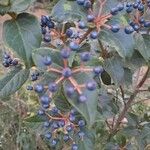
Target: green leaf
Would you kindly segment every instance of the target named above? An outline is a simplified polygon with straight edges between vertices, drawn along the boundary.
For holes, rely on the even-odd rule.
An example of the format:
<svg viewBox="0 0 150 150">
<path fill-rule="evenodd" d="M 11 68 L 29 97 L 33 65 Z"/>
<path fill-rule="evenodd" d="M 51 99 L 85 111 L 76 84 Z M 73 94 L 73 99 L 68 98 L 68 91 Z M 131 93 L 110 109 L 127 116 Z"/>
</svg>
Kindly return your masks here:
<svg viewBox="0 0 150 150">
<path fill-rule="evenodd" d="M 3 38 L 6 44 L 16 52 L 24 61 L 26 65 L 26 66 L 30 67 L 33 65 L 32 56 L 32 50 L 36 48 L 40 47 L 41 41 L 41 36 L 40 27 L 38 21 L 34 16 L 27 13 L 22 13 L 17 16 L 16 20 L 9 20 L 4 23 L 3 30 L 4 30 L 3 34 Z"/>
<path fill-rule="evenodd" d="M 0 5 L 4 6 L 8 6 L 10 2 L 10 0 L 0 0 Z"/>
<path fill-rule="evenodd" d="M 78 20 L 86 17 L 86 13 L 85 15 L 84 10 L 85 12 L 84 8 L 80 7 L 79 6 L 76 2 L 77 1 L 75 1 L 59 0 L 57 4 L 53 7 L 52 13 L 51 15 L 58 21 L 65 21 L 63 20 L 67 21 L 72 20 L 70 21 L 74 20 Z"/>
<path fill-rule="evenodd" d="M 150 59 L 150 44 L 149 43 L 150 39 L 150 35 L 146 34 L 143 34 L 143 35 L 136 33 L 138 34 L 135 34 L 136 45 L 135 48 L 136 49 L 139 51 L 146 61 L 149 61 Z"/>
<path fill-rule="evenodd" d="M 40 122 L 44 122 L 44 119 L 41 117 L 37 115 L 32 115 L 34 116 L 31 116 L 27 118 L 24 119 L 25 122 L 38 122 L 36 123 Z"/>
<path fill-rule="evenodd" d="M 105 70 L 107 71 L 115 83 L 115 84 L 120 85 L 123 83 L 124 79 L 124 71 L 121 61 L 121 59 L 117 58 L 112 58 L 105 60 L 104 65 Z"/>
<path fill-rule="evenodd" d="M 105 71 L 103 71 L 101 75 L 101 78 L 104 84 L 107 85 L 111 85 L 112 83 L 111 82 L 111 78 L 109 74 Z"/>
<path fill-rule="evenodd" d="M 82 94 L 86 95 L 87 97 L 87 101 L 85 103 L 81 103 L 78 101 L 79 95 L 78 93 L 74 94 L 71 98 L 66 95 L 67 98 L 71 105 L 77 109 L 79 113 L 81 113 L 86 120 L 89 127 L 91 127 L 95 121 L 95 120 L 97 113 L 98 97 L 98 92 L 97 90 L 93 91 L 89 91 L 86 89 L 85 88 L 82 92 Z M 86 83 L 91 80 L 93 79 L 92 74 L 88 73 L 89 74 L 83 73 L 79 73 L 73 76 L 74 78 L 78 83 L 78 84 L 82 84 Z M 64 86 L 65 89 L 68 85 L 68 84 L 70 85 L 69 81 L 68 83 L 67 81 Z"/>
<path fill-rule="evenodd" d="M 6 77 L 4 77 L 4 78 L 0 80 L 0 98 L 4 98 L 10 95 L 11 94 L 15 93 L 20 87 L 21 89 L 21 87 L 28 78 L 29 74 L 29 70 L 27 69 L 15 68 L 15 69 L 6 75 Z"/>
<path fill-rule="evenodd" d="M 133 35 L 129 35 L 125 34 L 123 30 L 121 30 L 117 33 L 114 33 L 109 30 L 103 30 L 100 34 L 99 38 L 102 42 L 104 44 L 102 45 L 109 46 L 110 51 L 114 50 L 118 52 L 120 56 L 124 58 L 127 57 L 131 57 L 132 55 L 135 44 L 134 39 L 132 36 Z"/>
</svg>

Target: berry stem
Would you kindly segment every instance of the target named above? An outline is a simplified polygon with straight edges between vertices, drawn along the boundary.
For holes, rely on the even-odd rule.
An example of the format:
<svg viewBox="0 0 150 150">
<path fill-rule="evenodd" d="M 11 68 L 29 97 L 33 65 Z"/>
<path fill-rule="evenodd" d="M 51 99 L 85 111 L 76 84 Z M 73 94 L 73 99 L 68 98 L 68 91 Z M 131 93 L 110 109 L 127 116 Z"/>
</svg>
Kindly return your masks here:
<svg viewBox="0 0 150 150">
<path fill-rule="evenodd" d="M 103 0 L 103 1 L 100 0 L 99 3 L 100 3 L 100 7 L 98 15 L 98 17 L 101 16 L 103 8 L 103 7 L 105 4 L 107 0 Z"/>
<path fill-rule="evenodd" d="M 46 113 L 45 113 L 50 119 L 57 120 L 66 120 L 66 118 L 54 117 L 53 118 L 50 114 Z"/>
<path fill-rule="evenodd" d="M 63 58 L 64 68 L 67 68 L 68 64 L 68 62 L 65 58 L 64 60 Z"/>
<path fill-rule="evenodd" d="M 85 72 L 90 72 L 94 69 L 88 68 L 78 68 L 74 70 L 73 69 L 72 73 Z"/>
<path fill-rule="evenodd" d="M 57 80 L 56 79 L 55 83 L 58 84 L 63 80 L 64 80 L 64 77 L 63 76 L 61 77 Z"/>
<path fill-rule="evenodd" d="M 78 83 L 71 77 L 70 76 L 69 80 L 72 84 L 79 94 L 82 94 L 82 92 L 80 88 L 79 87 Z"/>
<path fill-rule="evenodd" d="M 49 67 L 47 71 L 49 71 L 50 73 L 50 71 L 61 74 L 61 71 L 57 69 Z"/>
</svg>

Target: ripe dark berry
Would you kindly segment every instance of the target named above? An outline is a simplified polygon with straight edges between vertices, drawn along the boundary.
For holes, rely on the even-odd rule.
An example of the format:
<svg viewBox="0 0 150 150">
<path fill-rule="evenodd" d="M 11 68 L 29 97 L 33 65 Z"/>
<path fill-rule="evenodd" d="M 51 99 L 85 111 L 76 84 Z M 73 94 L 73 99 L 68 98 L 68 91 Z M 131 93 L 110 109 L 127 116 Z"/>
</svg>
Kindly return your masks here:
<svg viewBox="0 0 150 150">
<path fill-rule="evenodd" d="M 133 27 L 134 30 L 137 31 L 141 28 L 140 27 L 138 24 L 135 24 Z"/>
<path fill-rule="evenodd" d="M 144 24 L 144 27 L 150 27 L 150 21 L 146 21 Z"/>
<path fill-rule="evenodd" d="M 133 7 L 127 7 L 126 10 L 127 13 L 131 13 L 133 11 Z"/>
<path fill-rule="evenodd" d="M 40 84 L 37 84 L 37 86 L 36 84 L 34 88 L 35 92 L 40 93 L 42 93 L 44 90 L 44 86 Z"/>
<path fill-rule="evenodd" d="M 76 118 L 75 117 L 74 115 L 70 115 L 69 118 L 70 121 L 73 122 L 74 122 Z"/>
<path fill-rule="evenodd" d="M 9 59 L 10 57 L 10 55 L 6 53 L 5 53 L 3 57 L 5 58 L 3 59 Z"/>
<path fill-rule="evenodd" d="M 33 90 L 33 87 L 32 86 L 27 86 L 27 90 L 31 90 L 29 91 Z"/>
<path fill-rule="evenodd" d="M 52 126 L 54 130 L 55 129 L 58 129 L 59 127 L 59 126 L 58 122 L 53 122 Z"/>
<path fill-rule="evenodd" d="M 83 5 L 85 1 L 86 0 L 76 0 L 78 5 Z"/>
<path fill-rule="evenodd" d="M 73 109 L 71 109 L 70 113 L 71 115 L 75 115 L 77 111 L 74 107 Z"/>
<path fill-rule="evenodd" d="M 60 120 L 58 123 L 59 127 L 64 127 L 65 125 L 65 121 L 64 120 Z"/>
<path fill-rule="evenodd" d="M 41 30 L 42 34 L 46 34 L 47 31 L 45 27 L 42 27 Z"/>
<path fill-rule="evenodd" d="M 58 141 L 57 139 L 53 139 L 51 142 L 51 146 L 54 147 L 57 145 Z"/>
<path fill-rule="evenodd" d="M 88 9 L 91 8 L 92 4 L 90 0 L 85 0 L 84 5 L 83 6 Z"/>
<path fill-rule="evenodd" d="M 64 68 L 62 72 L 62 74 L 65 78 L 69 78 L 72 74 L 72 72 L 70 68 Z"/>
<path fill-rule="evenodd" d="M 53 107 L 51 111 L 53 115 L 55 115 L 59 113 L 59 111 L 57 107 Z"/>
<path fill-rule="evenodd" d="M 88 15 L 87 17 L 87 21 L 90 22 L 94 21 L 95 17 L 92 15 Z"/>
<path fill-rule="evenodd" d="M 48 43 L 49 41 L 50 43 L 51 39 L 50 34 L 45 34 L 43 40 Z"/>
<path fill-rule="evenodd" d="M 47 122 L 44 122 L 44 127 L 46 127 L 46 128 L 50 126 L 50 122 L 49 121 L 45 121 Z"/>
<path fill-rule="evenodd" d="M 134 31 L 133 27 L 125 27 L 124 31 L 125 31 L 126 34 L 130 34 L 134 32 Z"/>
<path fill-rule="evenodd" d="M 75 51 L 79 49 L 79 44 L 75 42 L 70 42 L 69 47 L 74 51 Z"/>
<path fill-rule="evenodd" d="M 140 18 L 139 21 L 140 24 L 144 24 L 145 22 L 144 18 Z"/>
<path fill-rule="evenodd" d="M 138 8 L 139 3 L 135 2 L 134 4 L 133 2 L 133 8 L 136 9 Z"/>
<path fill-rule="evenodd" d="M 84 120 L 79 120 L 78 123 L 79 128 L 80 127 L 84 127 L 86 123 L 85 122 Z"/>
<path fill-rule="evenodd" d="M 18 64 L 18 60 L 15 59 L 11 62 L 13 66 L 19 65 Z"/>
<path fill-rule="evenodd" d="M 47 25 L 49 29 L 54 28 L 55 24 L 53 23 L 55 22 L 49 21 L 48 20 Z"/>
<path fill-rule="evenodd" d="M 86 88 L 91 91 L 95 90 L 96 88 L 96 82 L 94 81 L 90 81 L 86 84 Z"/>
<path fill-rule="evenodd" d="M 35 81 L 39 78 L 37 76 L 33 74 L 32 76 L 31 74 L 31 81 Z"/>
<path fill-rule="evenodd" d="M 115 33 L 117 33 L 120 29 L 121 28 L 117 25 L 112 25 L 111 27 L 111 31 Z"/>
<path fill-rule="evenodd" d="M 113 15 L 117 15 L 119 10 L 117 9 L 119 8 L 115 7 L 111 9 L 110 13 Z"/>
<path fill-rule="evenodd" d="M 81 57 L 81 60 L 85 62 L 89 61 L 90 59 L 90 53 L 88 52 L 83 52 L 80 57 Z"/>
<path fill-rule="evenodd" d="M 129 25 L 133 27 L 136 23 L 132 21 L 131 22 L 130 20 Z"/>
<path fill-rule="evenodd" d="M 98 32 L 96 31 L 92 31 L 94 32 L 91 32 L 90 36 L 92 39 L 96 39 L 98 36 Z"/>
<path fill-rule="evenodd" d="M 44 110 L 40 109 L 41 110 L 38 110 L 37 114 L 41 116 L 42 115 L 44 115 Z"/>
<path fill-rule="evenodd" d="M 124 9 L 124 5 L 121 3 L 120 3 L 117 5 L 118 11 L 122 11 Z"/>
<path fill-rule="evenodd" d="M 67 95 L 69 96 L 73 95 L 75 91 L 74 87 L 67 87 L 66 90 Z"/>
<path fill-rule="evenodd" d="M 141 11 L 145 10 L 144 9 L 144 5 L 143 4 L 139 4 L 138 6 L 138 10 Z"/>
<path fill-rule="evenodd" d="M 82 103 L 87 101 L 87 97 L 84 95 L 80 95 L 79 98 L 79 102 L 81 102 Z"/>
<path fill-rule="evenodd" d="M 80 29 L 85 29 L 86 27 L 86 26 L 85 22 L 81 21 L 79 21 L 78 26 Z"/>
<path fill-rule="evenodd" d="M 53 82 L 54 83 L 50 83 L 48 86 L 50 92 L 56 92 L 57 90 L 57 84 Z"/>
<path fill-rule="evenodd" d="M 8 68 L 10 66 L 9 63 L 6 62 L 6 61 L 2 61 L 4 62 L 2 63 L 4 67 Z"/>
<path fill-rule="evenodd" d="M 46 66 L 48 66 L 52 64 L 52 61 L 50 56 L 45 56 L 43 62 Z"/>
<path fill-rule="evenodd" d="M 72 146 L 71 150 L 78 150 L 78 145 L 76 144 L 72 144 Z"/>
<path fill-rule="evenodd" d="M 45 138 L 47 139 L 51 139 L 52 135 L 52 134 L 53 133 L 49 132 L 45 134 Z"/>
<path fill-rule="evenodd" d="M 126 7 L 132 7 L 134 5 L 129 2 L 127 2 L 126 5 Z"/>
<path fill-rule="evenodd" d="M 44 104 L 48 104 L 48 106 L 51 101 L 50 97 L 47 95 L 43 95 L 40 99 L 41 103 Z"/>
<path fill-rule="evenodd" d="M 61 53 L 62 58 L 67 59 L 68 59 L 70 55 L 70 51 L 66 49 L 62 49 L 60 53 Z"/>
<path fill-rule="evenodd" d="M 47 22 L 47 17 L 43 15 L 41 17 L 41 22 L 42 26 L 45 26 Z"/>
<path fill-rule="evenodd" d="M 48 109 L 49 108 L 49 104 L 42 104 L 42 106 L 44 109 Z"/>
<path fill-rule="evenodd" d="M 66 131 L 71 132 L 73 129 L 72 125 L 68 125 L 67 127 L 66 125 Z"/>
<path fill-rule="evenodd" d="M 68 134 L 67 134 L 66 133 L 63 137 L 63 139 L 66 143 L 70 138 Z"/>
<path fill-rule="evenodd" d="M 85 135 L 85 133 L 81 131 L 79 131 L 78 134 L 80 138 L 83 138 Z"/>
<path fill-rule="evenodd" d="M 70 37 L 73 35 L 73 30 L 69 29 L 66 30 L 66 34 L 69 38 Z"/>
<path fill-rule="evenodd" d="M 96 66 L 93 70 L 93 72 L 97 75 L 101 74 L 103 71 L 104 70 L 103 67 L 99 66 L 97 68 Z"/>
</svg>

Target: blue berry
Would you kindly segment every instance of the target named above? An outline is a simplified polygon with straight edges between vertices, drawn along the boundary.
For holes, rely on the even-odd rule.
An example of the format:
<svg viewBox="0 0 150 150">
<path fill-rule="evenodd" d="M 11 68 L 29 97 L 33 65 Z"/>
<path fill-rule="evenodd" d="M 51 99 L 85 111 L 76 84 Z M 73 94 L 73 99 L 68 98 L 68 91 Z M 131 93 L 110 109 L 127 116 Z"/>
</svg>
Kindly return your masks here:
<svg viewBox="0 0 150 150">
<path fill-rule="evenodd" d="M 38 110 L 37 114 L 41 116 L 42 115 L 44 115 L 44 110 L 40 109 L 41 110 Z"/>
<path fill-rule="evenodd" d="M 150 27 L 150 21 L 146 21 L 144 24 L 144 27 Z"/>
<path fill-rule="evenodd" d="M 71 108 L 70 114 L 72 115 L 76 115 L 74 114 L 78 111 L 74 108 L 72 110 Z"/>
<path fill-rule="evenodd" d="M 54 129 L 58 129 L 59 128 L 59 124 L 57 122 L 53 122 L 52 126 Z"/>
<path fill-rule="evenodd" d="M 138 24 L 135 24 L 133 27 L 134 30 L 137 31 L 141 28 L 140 27 Z"/>
<path fill-rule="evenodd" d="M 50 56 L 45 56 L 43 62 L 46 66 L 48 66 L 52 64 L 52 61 Z"/>
<path fill-rule="evenodd" d="M 95 90 L 96 88 L 96 82 L 94 81 L 91 82 L 90 80 L 86 85 L 86 88 L 91 91 Z"/>
<path fill-rule="evenodd" d="M 87 17 L 87 21 L 90 22 L 94 21 L 95 17 L 92 15 L 88 15 Z"/>
<path fill-rule="evenodd" d="M 70 42 L 69 47 L 74 51 L 75 51 L 79 49 L 79 44 L 75 42 Z"/>
<path fill-rule="evenodd" d="M 41 30 L 42 34 L 46 34 L 47 31 L 45 27 L 42 27 Z"/>
<path fill-rule="evenodd" d="M 71 150 L 78 150 L 78 145 L 76 144 L 72 144 L 72 146 Z"/>
<path fill-rule="evenodd" d="M 48 104 L 48 106 L 51 101 L 50 97 L 46 95 L 43 95 L 40 99 L 41 103 L 44 104 Z"/>
<path fill-rule="evenodd" d="M 50 34 L 45 34 L 43 40 L 48 43 L 52 40 L 51 39 Z"/>
<path fill-rule="evenodd" d="M 2 62 L 4 63 L 2 63 L 4 67 L 8 68 L 10 65 L 10 64 L 4 61 Z"/>
<path fill-rule="evenodd" d="M 132 7 L 134 5 L 129 2 L 127 2 L 126 5 L 126 7 Z"/>
<path fill-rule="evenodd" d="M 41 17 L 41 23 L 44 27 L 46 25 L 47 21 L 47 17 L 43 15 Z"/>
<path fill-rule="evenodd" d="M 14 66 L 18 65 L 18 60 L 15 59 L 10 63 Z"/>
<path fill-rule="evenodd" d="M 44 90 L 44 86 L 40 84 L 36 84 L 38 85 L 35 85 L 34 90 L 38 93 L 42 93 Z"/>
<path fill-rule="evenodd" d="M 111 31 L 115 33 L 117 33 L 120 29 L 121 28 L 117 25 L 112 25 L 111 27 Z"/>
<path fill-rule="evenodd" d="M 66 90 L 67 95 L 69 96 L 73 95 L 73 94 L 75 91 L 74 87 L 67 87 Z"/>
<path fill-rule="evenodd" d="M 54 28 L 55 24 L 53 23 L 55 22 L 49 21 L 48 20 L 47 25 L 49 29 Z"/>
<path fill-rule="evenodd" d="M 80 138 L 83 138 L 85 135 L 85 133 L 81 131 L 79 131 L 78 134 Z"/>
<path fill-rule="evenodd" d="M 127 13 L 131 13 L 133 11 L 133 7 L 127 7 L 126 10 Z"/>
<path fill-rule="evenodd" d="M 85 29 L 86 27 L 86 26 L 85 22 L 81 21 L 79 21 L 78 26 L 80 29 Z"/>
<path fill-rule="evenodd" d="M 70 51 L 66 49 L 62 49 L 61 52 L 61 54 L 62 58 L 67 59 L 68 59 L 70 55 Z"/>
<path fill-rule="evenodd" d="M 85 62 L 89 61 L 91 57 L 90 58 L 90 53 L 88 52 L 83 52 L 80 57 L 81 57 L 81 60 Z"/>
<path fill-rule="evenodd" d="M 80 95 L 79 98 L 79 102 L 81 102 L 82 103 L 87 101 L 87 97 L 84 95 Z"/>
<path fill-rule="evenodd" d="M 98 32 L 97 31 L 93 31 L 92 33 L 91 31 L 90 37 L 93 39 L 97 39 L 98 35 Z"/>
<path fill-rule="evenodd" d="M 65 78 L 69 78 L 72 74 L 72 72 L 70 68 L 64 68 L 62 72 L 62 74 Z"/>
<path fill-rule="evenodd" d="M 6 53 L 5 53 L 3 57 L 5 58 L 3 59 L 9 59 L 10 57 L 10 55 Z"/>
<path fill-rule="evenodd" d="M 140 4 L 136 2 L 134 3 L 133 4 L 133 8 L 136 9 L 137 9 L 139 5 Z"/>
<path fill-rule="evenodd" d="M 33 87 L 31 86 L 27 86 L 27 90 L 33 90 Z"/>
<path fill-rule="evenodd" d="M 132 21 L 131 22 L 130 20 L 129 25 L 133 27 L 136 23 Z"/>
<path fill-rule="evenodd" d="M 73 30 L 69 29 L 66 30 L 66 34 L 69 38 L 70 37 L 73 35 Z"/>
<path fill-rule="evenodd" d="M 92 4 L 90 0 L 85 0 L 84 5 L 83 6 L 88 9 L 91 8 Z"/>
<path fill-rule="evenodd" d="M 42 106 L 44 109 L 48 109 L 49 108 L 49 104 L 42 104 Z"/>
<path fill-rule="evenodd" d="M 75 117 L 74 115 L 70 115 L 69 118 L 70 121 L 73 122 L 74 122 L 76 118 Z"/>
<path fill-rule="evenodd" d="M 63 139 L 66 143 L 70 138 L 68 134 L 67 134 L 66 133 L 63 137 Z"/>
<path fill-rule="evenodd" d="M 57 145 L 58 141 L 57 139 L 53 139 L 51 142 L 51 146 L 54 147 Z"/>
<path fill-rule="evenodd" d="M 44 127 L 46 127 L 46 128 L 50 126 L 50 122 L 49 121 L 45 121 L 47 122 L 44 122 Z"/>
<path fill-rule="evenodd" d="M 35 81 L 39 78 L 35 75 L 32 75 L 31 78 L 32 81 Z"/>
<path fill-rule="evenodd" d="M 121 3 L 120 3 L 117 5 L 118 11 L 122 11 L 124 9 L 124 5 Z"/>
<path fill-rule="evenodd" d="M 139 11 L 143 11 L 144 10 L 144 6 L 145 5 L 142 4 L 138 5 L 138 9 Z"/>
<path fill-rule="evenodd" d="M 58 124 L 60 127 L 64 127 L 65 125 L 65 121 L 64 120 L 60 120 L 58 123 Z"/>
<path fill-rule="evenodd" d="M 139 21 L 140 24 L 144 24 L 145 22 L 144 18 L 140 18 Z"/>
<path fill-rule="evenodd" d="M 130 34 L 134 32 L 134 31 L 133 27 L 125 27 L 124 31 L 125 31 L 126 34 Z"/>
<path fill-rule="evenodd" d="M 76 0 L 78 5 L 83 5 L 85 1 L 86 0 Z"/>
<path fill-rule="evenodd" d="M 85 122 L 84 120 L 79 120 L 78 123 L 79 128 L 80 127 L 84 127 L 86 123 Z"/>
<path fill-rule="evenodd" d="M 97 75 L 101 74 L 103 71 L 104 70 L 103 67 L 99 66 L 97 68 L 96 66 L 93 70 L 93 72 Z"/>
<path fill-rule="evenodd" d="M 68 125 L 67 127 L 66 125 L 66 131 L 71 132 L 73 129 L 72 125 Z"/>
<path fill-rule="evenodd" d="M 45 134 L 45 138 L 47 139 L 51 139 L 52 135 L 53 134 L 49 132 Z"/>
<path fill-rule="evenodd" d="M 53 107 L 51 111 L 53 115 L 57 115 L 59 112 L 58 108 L 57 107 Z"/>
<path fill-rule="evenodd" d="M 53 82 L 54 83 L 50 83 L 48 87 L 49 89 L 49 91 L 54 92 L 58 91 L 57 90 L 57 84 Z"/>
<path fill-rule="evenodd" d="M 110 12 L 112 15 L 117 15 L 119 10 L 117 9 L 119 8 L 115 7 L 111 9 Z"/>
</svg>

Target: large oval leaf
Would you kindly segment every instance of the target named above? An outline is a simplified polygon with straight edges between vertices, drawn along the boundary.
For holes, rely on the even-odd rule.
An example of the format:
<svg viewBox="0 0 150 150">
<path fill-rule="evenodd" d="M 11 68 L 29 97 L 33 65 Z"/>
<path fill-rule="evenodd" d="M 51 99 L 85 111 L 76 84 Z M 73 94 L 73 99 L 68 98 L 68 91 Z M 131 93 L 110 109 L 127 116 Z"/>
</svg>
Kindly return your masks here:
<svg viewBox="0 0 150 150">
<path fill-rule="evenodd" d="M 36 48 L 40 47 L 42 37 L 41 39 L 41 35 L 40 28 L 38 21 L 34 16 L 27 13 L 23 13 L 17 16 L 16 20 L 10 20 L 5 22 L 3 28 L 4 26 L 3 38 L 6 44 L 16 52 L 25 62 L 26 66 L 30 67 L 33 65 L 32 56 L 32 50 Z"/>
<path fill-rule="evenodd" d="M 17 91 L 24 83 L 28 78 L 29 74 L 29 70 L 27 69 L 22 69 L 21 67 L 17 67 L 9 73 L 3 78 L 0 81 L 0 98 L 4 98 Z"/>
</svg>

